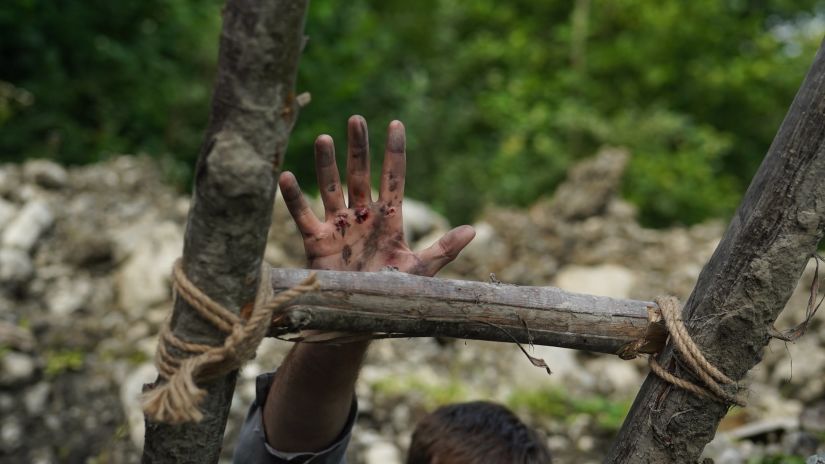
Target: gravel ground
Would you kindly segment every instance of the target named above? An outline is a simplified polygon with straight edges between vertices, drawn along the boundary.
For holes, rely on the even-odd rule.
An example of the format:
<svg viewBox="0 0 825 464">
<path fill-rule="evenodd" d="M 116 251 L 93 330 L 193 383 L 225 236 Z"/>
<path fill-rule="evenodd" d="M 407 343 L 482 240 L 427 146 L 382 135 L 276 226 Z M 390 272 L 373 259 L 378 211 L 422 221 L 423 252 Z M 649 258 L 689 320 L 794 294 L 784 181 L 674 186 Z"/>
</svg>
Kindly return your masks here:
<svg viewBox="0 0 825 464">
<path fill-rule="evenodd" d="M 153 357 L 157 330 L 170 311 L 169 268 L 180 253 L 188 200 L 161 183 L 157 166 L 147 159 L 124 156 L 96 165 L 67 170 L 44 160 L 0 167 L 0 418 L 0 462 L 138 463 L 144 426 L 137 399 L 142 384 L 154 379 Z M 544 434 L 559 463 L 599 463 L 647 371 L 644 361 L 546 347 L 532 347 L 534 355 L 546 359 L 554 373 L 550 376 L 535 367 L 513 345 L 459 340 L 404 339 L 374 342 L 357 388 L 361 410 L 350 452 L 350 463 L 401 463 L 416 421 L 441 403 L 488 398 L 508 405 Z M 552 198 L 540 200 L 528 210 L 490 208 L 477 220 L 478 239 L 441 276 L 486 281 L 492 272 L 500 282 L 524 285 L 553 285 L 579 292 L 643 299 L 666 293 L 685 298 L 725 229 L 719 222 L 656 231 L 639 226 L 634 208 L 614 196 L 628 155 L 618 150 L 607 150 L 576 168 Z M 732 409 L 704 454 L 719 464 L 801 462 L 809 455 L 825 451 L 824 332 L 816 319 L 806 336 L 793 345 L 772 341 L 762 363 L 749 374 L 750 402 L 748 409 Z M 254 393 L 254 377 L 277 366 L 290 344 L 268 339 L 240 375 L 224 445 L 227 462 L 241 421 Z M 278 200 L 266 260 L 278 267 L 302 265 L 302 244 L 282 204 Z M 415 247 L 425 247 L 448 228 L 449 223 L 422 203 L 405 201 L 406 233 Z M 777 327 L 784 328 L 801 321 L 813 272 L 810 264 Z"/>
</svg>

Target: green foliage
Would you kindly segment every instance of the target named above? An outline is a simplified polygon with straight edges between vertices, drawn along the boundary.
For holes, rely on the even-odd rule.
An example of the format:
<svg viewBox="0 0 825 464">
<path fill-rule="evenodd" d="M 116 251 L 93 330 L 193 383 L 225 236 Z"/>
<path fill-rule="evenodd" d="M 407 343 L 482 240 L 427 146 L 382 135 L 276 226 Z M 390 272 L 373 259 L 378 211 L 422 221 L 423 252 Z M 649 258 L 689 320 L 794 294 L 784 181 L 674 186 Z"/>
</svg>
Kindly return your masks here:
<svg viewBox="0 0 825 464">
<path fill-rule="evenodd" d="M 407 376 L 396 376 L 384 378 L 373 383 L 372 387 L 378 395 L 391 396 L 409 395 L 414 392 L 415 396 L 420 397 L 422 403 L 426 409 L 434 409 L 442 405 L 466 401 L 470 396 L 462 381 L 456 378 L 441 379 L 445 381 L 436 383 L 425 382 L 411 374 Z"/>
<path fill-rule="evenodd" d="M 346 117 L 360 112 L 372 123 L 373 162 L 380 163 L 386 124 L 395 117 L 407 123 L 410 196 L 429 201 L 455 221 L 468 221 L 487 203 L 526 205 L 551 192 L 570 164 L 607 144 L 627 146 L 633 155 L 623 193 L 639 207 L 646 224 L 688 223 L 730 214 L 769 145 L 822 37 L 823 0 L 713 1 L 574 0 L 570 2 L 422 0 L 413 4 L 397 0 L 313 0 L 306 27 L 310 40 L 301 63 L 298 91 L 311 91 L 312 103 L 302 111 L 286 162 L 310 191 L 313 187 L 312 142 L 319 133 L 331 133 L 344 154 Z M 4 58 L 0 79 L 29 96 L 23 102 L 5 96 L 0 85 L 0 159 L 47 156 L 66 162 L 90 162 L 108 153 L 147 151 L 163 158 L 168 171 L 185 177 L 191 168 L 208 110 L 208 92 L 215 63 L 219 19 L 218 0 L 49 2 L 42 0 L 7 0 L 0 8 L 0 52 Z"/>
<path fill-rule="evenodd" d="M 805 464 L 807 458 L 800 456 L 796 456 L 780 454 L 764 457 L 754 458 L 748 459 L 748 464 Z"/>
<path fill-rule="evenodd" d="M 173 154 L 188 166 L 192 162 L 207 115 L 206 105 L 217 54 L 217 43 L 220 20 L 217 1 L 126 0 L 115 2 L 96 0 L 81 2 L 35 0 L 6 0 L 0 7 L 0 54 L 3 58 L 0 79 L 32 95 L 29 106 L 14 109 L 10 117 L 0 119 L 3 135 L 0 139 L 0 156 L 9 161 L 31 156 L 47 156 L 66 163 L 90 162 L 111 153 L 145 151 L 164 157 Z"/>
<path fill-rule="evenodd" d="M 61 350 L 49 351 L 44 354 L 45 362 L 45 367 L 44 371 L 47 377 L 52 378 L 60 375 L 65 372 L 79 370 L 83 365 L 85 356 L 82 351 L 69 349 Z"/>
<path fill-rule="evenodd" d="M 521 410 L 540 417 L 547 417 L 562 421 L 571 422 L 579 415 L 585 415 L 591 417 L 601 430 L 608 432 L 615 432 L 619 430 L 631 405 L 630 401 L 616 401 L 597 396 L 581 398 L 574 396 L 559 388 L 547 388 L 536 390 L 516 390 L 507 401 L 508 406 L 516 410 Z"/>
</svg>

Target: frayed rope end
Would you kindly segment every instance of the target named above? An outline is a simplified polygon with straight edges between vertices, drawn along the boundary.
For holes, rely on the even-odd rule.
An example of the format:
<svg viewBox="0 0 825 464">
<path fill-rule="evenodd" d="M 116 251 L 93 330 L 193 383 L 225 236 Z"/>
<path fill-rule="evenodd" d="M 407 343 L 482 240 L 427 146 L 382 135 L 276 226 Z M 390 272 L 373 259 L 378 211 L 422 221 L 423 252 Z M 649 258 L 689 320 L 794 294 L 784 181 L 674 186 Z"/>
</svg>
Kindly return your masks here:
<svg viewBox="0 0 825 464">
<path fill-rule="evenodd" d="M 172 424 L 195 423 L 201 422 L 204 416 L 199 406 L 207 394 L 206 390 L 197 386 L 193 380 L 192 372 L 196 366 L 187 359 L 176 373 L 164 384 L 156 386 L 142 395 L 142 405 L 145 415 L 152 421 Z"/>
</svg>

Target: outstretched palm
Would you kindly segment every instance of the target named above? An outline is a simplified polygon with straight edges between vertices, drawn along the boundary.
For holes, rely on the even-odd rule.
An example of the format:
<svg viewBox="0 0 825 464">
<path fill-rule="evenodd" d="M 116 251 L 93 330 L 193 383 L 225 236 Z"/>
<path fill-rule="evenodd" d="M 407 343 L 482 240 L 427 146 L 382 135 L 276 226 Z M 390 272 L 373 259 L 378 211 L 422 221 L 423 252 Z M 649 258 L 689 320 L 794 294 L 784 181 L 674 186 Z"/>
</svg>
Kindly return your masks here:
<svg viewBox="0 0 825 464">
<path fill-rule="evenodd" d="M 378 200 L 372 202 L 367 129 L 366 122 L 361 116 L 352 116 L 348 122 L 347 182 L 350 200 L 345 204 L 335 157 L 332 138 L 327 135 L 318 136 L 315 143 L 315 159 L 318 182 L 325 211 L 325 218 L 322 223 L 312 212 L 302 194 L 294 176 L 288 172 L 281 174 L 280 185 L 287 206 L 302 234 L 309 267 L 313 269 L 375 271 L 390 266 L 404 272 L 431 277 L 454 258 L 474 238 L 475 232 L 470 226 L 461 226 L 447 233 L 434 245 L 418 253 L 412 252 L 404 240 L 402 210 L 406 163 L 404 126 L 398 121 L 391 122 L 389 126 Z"/>
</svg>

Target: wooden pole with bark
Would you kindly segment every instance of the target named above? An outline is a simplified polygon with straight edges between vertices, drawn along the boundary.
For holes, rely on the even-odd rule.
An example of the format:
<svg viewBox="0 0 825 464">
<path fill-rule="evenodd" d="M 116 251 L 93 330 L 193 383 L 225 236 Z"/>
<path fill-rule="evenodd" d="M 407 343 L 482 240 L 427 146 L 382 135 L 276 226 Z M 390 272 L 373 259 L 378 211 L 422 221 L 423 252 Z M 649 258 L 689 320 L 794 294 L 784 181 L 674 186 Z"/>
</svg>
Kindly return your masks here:
<svg viewBox="0 0 825 464">
<path fill-rule="evenodd" d="M 555 346 L 628 356 L 632 353 L 654 353 L 662 349 L 667 333 L 655 303 L 572 293 L 551 287 L 530 287 L 422 277 L 396 272 L 352 272 L 316 271 L 320 288 L 296 298 L 282 314 L 269 333 L 274 336 L 305 329 L 317 329 L 357 333 L 375 333 L 391 337 L 448 337 Z M 273 292 L 280 292 L 298 284 L 306 278 L 310 271 L 300 269 L 271 269 Z"/>
<path fill-rule="evenodd" d="M 195 172 L 195 186 L 184 239 L 183 268 L 191 282 L 225 307 L 235 312 L 254 301 L 267 234 L 271 224 L 272 204 L 289 135 L 295 121 L 299 107 L 294 91 L 298 62 L 304 43 L 303 28 L 308 0 L 229 0 L 224 8 L 218 68 L 209 121 Z M 224 431 L 237 376 L 237 371 L 202 385 L 209 393 L 201 405 L 205 418 L 200 423 L 173 425 L 146 421 L 146 429 L 143 462 L 213 463 L 218 461 Z M 174 307 L 171 322 L 173 333 L 180 339 L 201 344 L 220 345 L 226 335 L 201 318 L 183 299 L 178 298 Z M 173 356 L 182 357 L 186 355 L 173 349 Z"/>
<path fill-rule="evenodd" d="M 825 227 L 825 41 L 821 47 L 764 160 L 716 251 L 702 271 L 694 289 L 684 308 L 684 318 L 690 334 L 710 362 L 734 380 L 739 380 L 760 361 L 774 322 L 789 298 L 808 260 L 816 251 Z M 713 438 L 719 422 L 729 409 L 726 405 L 697 397 L 686 391 L 674 387 L 651 374 L 646 379 L 606 459 L 607 463 L 691 463 L 696 461 L 706 444 Z M 679 360 L 669 343 L 659 359 L 660 364 L 678 376 L 698 382 Z"/>
</svg>

